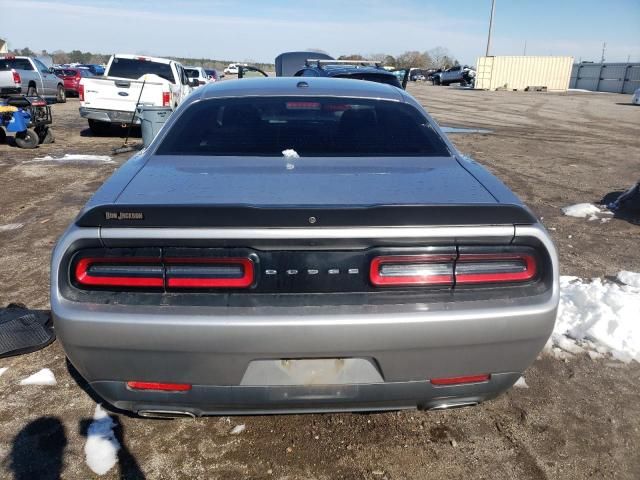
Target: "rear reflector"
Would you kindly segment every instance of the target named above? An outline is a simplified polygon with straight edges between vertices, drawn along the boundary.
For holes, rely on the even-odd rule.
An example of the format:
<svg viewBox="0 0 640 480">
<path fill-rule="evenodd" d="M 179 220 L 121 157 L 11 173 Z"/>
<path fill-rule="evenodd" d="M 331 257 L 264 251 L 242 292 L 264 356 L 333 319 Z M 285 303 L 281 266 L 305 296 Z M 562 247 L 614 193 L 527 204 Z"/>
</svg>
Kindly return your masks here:
<svg viewBox="0 0 640 480">
<path fill-rule="evenodd" d="M 79 284 L 87 286 L 110 286 L 139 288 L 144 287 L 164 287 L 163 268 L 157 259 L 141 258 L 107 258 L 83 258 L 78 261 L 75 267 L 75 279 Z"/>
<path fill-rule="evenodd" d="M 455 272 L 456 284 L 504 283 L 505 282 L 522 282 L 531 280 L 536 276 L 537 270 L 535 258 L 531 255 L 517 254 L 462 254 L 456 263 Z"/>
<path fill-rule="evenodd" d="M 127 387 L 131 389 L 138 390 L 172 391 L 176 392 L 185 391 L 189 391 L 193 388 L 191 384 L 169 383 L 150 382 L 132 381 L 127 381 Z"/>
<path fill-rule="evenodd" d="M 248 258 L 172 258 L 164 260 L 167 264 L 166 273 L 167 287 L 172 288 L 246 288 L 252 285 L 254 281 L 254 263 Z"/>
<path fill-rule="evenodd" d="M 490 374 L 483 374 L 481 375 L 465 376 L 431 379 L 430 383 L 437 386 L 469 384 L 485 382 L 490 380 Z"/>
<path fill-rule="evenodd" d="M 440 255 L 426 254 L 424 255 L 394 256 L 383 256 L 374 258 L 371 262 L 370 269 L 370 279 L 373 285 L 382 286 L 425 285 L 453 285 L 453 263 L 454 257 L 450 255 Z"/>
</svg>

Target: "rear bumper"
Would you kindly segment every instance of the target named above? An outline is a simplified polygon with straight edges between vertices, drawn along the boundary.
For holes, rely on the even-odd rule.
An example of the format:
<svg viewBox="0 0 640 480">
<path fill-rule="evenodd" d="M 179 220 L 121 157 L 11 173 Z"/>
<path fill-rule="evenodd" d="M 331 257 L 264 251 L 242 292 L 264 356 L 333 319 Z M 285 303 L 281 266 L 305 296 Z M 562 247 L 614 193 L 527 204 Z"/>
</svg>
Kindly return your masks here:
<svg viewBox="0 0 640 480">
<path fill-rule="evenodd" d="M 1 87 L 0 90 L 0 95 L 4 95 L 19 94 L 21 93 L 22 89 L 21 87 Z"/>
<path fill-rule="evenodd" d="M 508 389 L 535 359 L 550 336 L 555 322 L 559 295 L 556 251 L 540 227 L 518 227 L 523 236 L 535 236 L 546 244 L 552 258 L 554 282 L 550 290 L 535 296 L 471 301 L 418 303 L 401 305 L 351 305 L 276 307 L 250 307 L 104 304 L 75 302 L 63 297 L 58 286 L 58 270 L 62 256 L 70 245 L 95 237 L 97 229 L 72 228 L 56 247 L 52 261 L 51 306 L 57 334 L 71 362 L 96 392 L 117 407 L 130 410 L 180 410 L 200 414 L 374 410 L 420 407 L 430 408 L 449 403 L 474 403 L 489 399 Z M 249 372 L 259 360 L 278 361 L 284 359 L 360 359 L 371 365 L 376 375 L 350 377 L 346 382 L 319 383 L 312 374 L 294 382 L 283 382 L 267 374 L 249 381 Z M 126 381 L 185 383 L 194 386 L 187 392 L 134 391 L 126 388 Z M 471 375 L 491 374 L 491 381 L 471 385 L 439 387 L 431 386 L 430 379 Z"/>
<path fill-rule="evenodd" d="M 108 110 L 85 107 L 79 107 L 80 117 L 93 120 L 111 123 L 127 124 L 131 123 L 136 124 L 140 124 L 141 120 L 134 112 L 113 110 Z M 132 115 L 133 117 L 133 123 L 132 120 Z"/>
</svg>

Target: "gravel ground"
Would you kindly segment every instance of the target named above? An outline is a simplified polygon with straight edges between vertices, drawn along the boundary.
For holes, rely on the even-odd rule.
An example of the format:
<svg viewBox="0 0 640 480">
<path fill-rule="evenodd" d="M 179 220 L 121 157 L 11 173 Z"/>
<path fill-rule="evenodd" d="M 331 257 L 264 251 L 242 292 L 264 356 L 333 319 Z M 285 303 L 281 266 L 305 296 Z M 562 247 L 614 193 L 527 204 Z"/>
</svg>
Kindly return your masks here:
<svg viewBox="0 0 640 480">
<path fill-rule="evenodd" d="M 525 374 L 529 389 L 513 389 L 497 399 L 474 408 L 439 412 L 408 411 L 374 414 L 339 414 L 212 418 L 166 421 L 143 420 L 112 410 L 116 436 L 121 445 L 118 465 L 102 478 L 256 478 L 292 479 L 561 478 L 640 478 L 640 365 L 580 357 L 562 361 L 542 356 Z M 640 175 L 640 108 L 629 105 L 629 95 L 572 93 L 566 94 L 479 91 L 411 84 L 410 90 L 441 124 L 491 129 L 491 134 L 451 134 L 459 149 L 487 166 L 519 194 L 550 229 L 560 251 L 562 273 L 584 277 L 613 276 L 621 269 L 640 271 L 640 227 L 620 218 L 604 223 L 563 216 L 560 208 L 575 203 L 600 201 L 607 193 L 624 190 Z M 115 155 L 113 163 L 31 162 L 36 157 L 82 154 L 111 155 L 111 149 L 122 144 L 122 136 L 92 137 L 77 112 L 78 102 L 72 98 L 67 104 L 53 105 L 56 142 L 31 151 L 0 144 L 0 307 L 16 301 L 35 309 L 48 309 L 49 261 L 53 243 L 98 186 L 127 158 Z M 0 361 L 8 369 L 0 378 L 0 478 L 94 478 L 83 457 L 86 434 L 97 400 L 68 365 L 58 342 L 41 351 Z M 51 368 L 59 383 L 55 386 L 19 386 L 19 380 L 43 368 Z M 247 425 L 240 435 L 230 435 L 233 426 Z M 2 226 L 22 224 L 13 230 Z"/>
</svg>

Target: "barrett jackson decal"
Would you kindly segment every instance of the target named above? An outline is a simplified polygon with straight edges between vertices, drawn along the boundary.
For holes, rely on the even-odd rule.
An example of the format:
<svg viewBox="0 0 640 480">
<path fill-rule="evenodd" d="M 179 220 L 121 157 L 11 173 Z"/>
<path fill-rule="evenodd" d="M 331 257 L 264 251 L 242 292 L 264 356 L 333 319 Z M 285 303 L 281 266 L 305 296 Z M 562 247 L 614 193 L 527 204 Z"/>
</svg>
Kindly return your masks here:
<svg viewBox="0 0 640 480">
<path fill-rule="evenodd" d="M 105 220 L 118 220 L 120 221 L 125 220 L 143 220 L 144 216 L 142 212 L 105 212 Z"/>
</svg>

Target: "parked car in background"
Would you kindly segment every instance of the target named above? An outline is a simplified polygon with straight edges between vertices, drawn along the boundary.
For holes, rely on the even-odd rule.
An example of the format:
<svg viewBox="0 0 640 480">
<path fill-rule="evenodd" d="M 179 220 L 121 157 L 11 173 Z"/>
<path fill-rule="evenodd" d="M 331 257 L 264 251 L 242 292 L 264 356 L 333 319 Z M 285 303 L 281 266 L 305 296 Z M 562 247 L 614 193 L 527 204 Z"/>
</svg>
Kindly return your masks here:
<svg viewBox="0 0 640 480">
<path fill-rule="evenodd" d="M 86 68 L 90 70 L 93 75 L 103 75 L 105 71 L 105 69 L 102 65 L 92 64 L 80 64 L 76 66 L 79 68 Z"/>
<path fill-rule="evenodd" d="M 220 78 L 224 77 L 224 73 L 219 75 L 217 70 L 213 69 L 205 69 L 205 71 L 208 76 L 212 82 L 218 81 Z"/>
<path fill-rule="evenodd" d="M 467 66 L 457 65 L 443 71 L 432 74 L 432 81 L 434 85 L 442 85 L 444 86 L 458 83 L 462 86 L 472 85 L 473 86 L 475 82 L 476 72 L 474 68 Z"/>
<path fill-rule="evenodd" d="M 377 410 L 409 408 L 440 409 L 470 406 L 495 397 L 511 387 L 539 354 L 554 328 L 559 298 L 558 257 L 550 237 L 535 215 L 501 182 L 486 169 L 459 153 L 415 98 L 386 84 L 344 78 L 252 78 L 204 86 L 185 101 L 147 148 L 130 159 L 98 191 L 57 242 L 51 268 L 51 307 L 56 333 L 71 363 L 94 391 L 112 405 L 144 416 L 185 417 L 209 414 Z"/>
<path fill-rule="evenodd" d="M 427 77 L 427 70 L 425 69 L 415 68 L 411 68 L 409 72 L 409 80 L 412 81 L 426 81 Z"/>
<path fill-rule="evenodd" d="M 0 56 L 0 91 L 2 91 L 25 94 L 29 96 L 40 96 L 46 99 L 54 99 L 58 102 L 62 103 L 66 102 L 66 92 L 63 80 L 55 75 L 52 69 L 46 66 L 39 60 L 35 58 L 24 56 L 5 55 Z"/>
<path fill-rule="evenodd" d="M 224 70 L 225 75 L 226 74 L 235 74 L 237 75 L 239 70 L 239 66 L 245 66 L 248 64 L 229 64 Z"/>
<path fill-rule="evenodd" d="M 199 86 L 204 85 L 210 81 L 209 77 L 204 68 L 203 67 L 199 67 L 185 66 L 184 68 L 185 72 L 189 78 L 189 79 L 193 80 L 197 80 Z"/>
<path fill-rule="evenodd" d="M 636 105 L 640 105 L 640 88 L 638 88 L 635 92 L 632 97 L 632 103 Z"/>
<path fill-rule="evenodd" d="M 66 68 L 62 69 L 58 68 L 54 68 L 53 70 L 56 76 L 57 76 L 63 80 L 65 89 L 67 95 L 79 96 L 80 79 L 84 78 L 92 77 L 95 75 L 90 70 L 82 68 Z"/>
<path fill-rule="evenodd" d="M 140 120 L 135 112 L 138 99 L 142 105 L 165 106 L 175 109 L 191 91 L 193 86 L 199 85 L 197 80 L 189 80 L 181 63 L 168 59 L 127 54 L 116 54 L 110 58 L 104 76 L 95 76 L 82 79 L 79 86 L 80 106 L 80 115 L 88 120 L 91 131 L 96 134 L 104 133 L 111 124 L 127 125 L 131 123 L 139 124 Z"/>
</svg>

